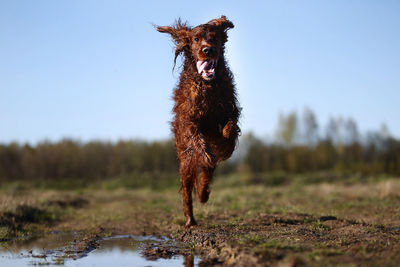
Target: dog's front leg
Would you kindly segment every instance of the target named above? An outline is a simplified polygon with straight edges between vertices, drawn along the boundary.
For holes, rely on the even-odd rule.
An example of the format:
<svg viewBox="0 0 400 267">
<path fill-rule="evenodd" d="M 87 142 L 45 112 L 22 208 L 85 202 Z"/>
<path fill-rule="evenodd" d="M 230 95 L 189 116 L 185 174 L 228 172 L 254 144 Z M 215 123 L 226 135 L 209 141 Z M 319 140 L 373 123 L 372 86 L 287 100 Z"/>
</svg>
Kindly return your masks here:
<svg viewBox="0 0 400 267">
<path fill-rule="evenodd" d="M 193 213 L 192 194 L 193 187 L 196 179 L 197 171 L 195 166 L 193 163 L 193 159 L 190 154 L 190 151 L 188 151 L 188 155 L 182 158 L 180 162 L 180 173 L 182 189 L 182 199 L 183 209 L 186 220 L 185 227 L 188 228 L 197 224 L 194 217 Z"/>
<path fill-rule="evenodd" d="M 192 194 L 193 187 L 194 183 L 194 181 L 185 181 L 183 185 L 183 203 L 184 213 L 186 220 L 185 227 L 188 228 L 197 224 L 194 217 L 193 213 Z"/>
</svg>

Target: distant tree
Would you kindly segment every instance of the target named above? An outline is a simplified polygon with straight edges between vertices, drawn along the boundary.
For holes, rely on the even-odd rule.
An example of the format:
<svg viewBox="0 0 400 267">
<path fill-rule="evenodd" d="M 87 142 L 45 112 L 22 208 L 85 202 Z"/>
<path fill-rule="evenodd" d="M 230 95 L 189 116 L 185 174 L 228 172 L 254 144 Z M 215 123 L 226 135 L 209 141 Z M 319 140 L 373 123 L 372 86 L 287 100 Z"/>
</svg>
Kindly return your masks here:
<svg viewBox="0 0 400 267">
<path fill-rule="evenodd" d="M 339 125 L 335 118 L 331 117 L 328 122 L 327 126 L 326 127 L 326 132 L 325 137 L 326 135 L 326 140 L 328 140 L 332 143 L 335 144 L 338 142 L 339 138 Z"/>
<path fill-rule="evenodd" d="M 5 178 L 12 179 L 19 179 L 23 178 L 23 174 L 21 166 L 20 146 L 16 143 L 10 143 L 9 145 L 3 146 L 1 147 L 0 162 L 0 172 Z"/>
<path fill-rule="evenodd" d="M 351 118 L 344 122 L 346 123 L 344 124 L 345 132 L 344 143 L 349 144 L 349 145 L 352 144 L 359 142 L 359 133 L 357 125 L 355 121 Z"/>
<path fill-rule="evenodd" d="M 315 146 L 318 142 L 319 138 L 318 131 L 318 125 L 316 117 L 312 110 L 306 107 L 303 112 L 303 136 L 305 143 L 309 146 Z"/>
<path fill-rule="evenodd" d="M 389 128 L 388 130 L 388 126 L 384 123 L 382 123 L 380 128 L 379 133 L 382 138 L 387 139 L 392 137 Z"/>
<path fill-rule="evenodd" d="M 389 130 L 386 124 L 382 124 L 379 130 L 377 131 L 370 131 L 365 134 L 364 142 L 364 146 L 372 147 L 372 146 L 376 149 L 380 151 L 387 149 L 387 144 L 386 140 L 392 138 Z"/>
<path fill-rule="evenodd" d="M 294 111 L 285 116 L 282 112 L 279 116 L 278 122 L 278 126 L 276 134 L 278 140 L 285 145 L 290 146 L 291 146 L 295 143 L 296 139 L 298 136 L 298 118 L 297 113 Z"/>
<path fill-rule="evenodd" d="M 228 159 L 229 163 L 235 163 L 239 165 L 243 164 L 250 148 L 252 146 L 255 144 L 261 144 L 262 142 L 260 139 L 255 136 L 253 132 L 249 132 L 244 134 L 239 138 L 239 141 L 237 147 L 233 153 L 230 159 Z"/>
<path fill-rule="evenodd" d="M 260 172 L 263 168 L 264 162 L 261 157 L 262 157 L 264 146 L 263 142 L 258 138 L 252 132 L 248 132 L 250 133 L 245 134 L 240 138 L 239 142 L 239 146 L 235 156 L 239 164 L 243 163 L 247 166 L 251 168 L 252 171 Z"/>
</svg>

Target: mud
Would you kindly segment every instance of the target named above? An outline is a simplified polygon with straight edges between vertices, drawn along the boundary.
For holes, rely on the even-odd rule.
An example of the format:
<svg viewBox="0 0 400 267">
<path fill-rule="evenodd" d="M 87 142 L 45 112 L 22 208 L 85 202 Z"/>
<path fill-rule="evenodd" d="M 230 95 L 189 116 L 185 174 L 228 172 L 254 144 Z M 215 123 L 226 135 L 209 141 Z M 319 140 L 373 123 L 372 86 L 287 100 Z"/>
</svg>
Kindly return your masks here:
<svg viewBox="0 0 400 267">
<path fill-rule="evenodd" d="M 174 237 L 182 242 L 195 244 L 202 257 L 202 266 L 220 264 L 226 266 L 275 266 L 330 265 L 345 264 L 359 266 L 396 266 L 400 261 L 400 236 L 399 227 L 387 227 L 380 225 L 375 225 L 350 220 L 340 219 L 330 215 L 318 217 L 306 214 L 293 213 L 285 215 L 271 214 L 262 214 L 250 221 L 221 225 L 217 227 L 195 227 L 181 232 Z M 223 220 L 223 218 L 213 217 L 214 221 Z"/>
</svg>

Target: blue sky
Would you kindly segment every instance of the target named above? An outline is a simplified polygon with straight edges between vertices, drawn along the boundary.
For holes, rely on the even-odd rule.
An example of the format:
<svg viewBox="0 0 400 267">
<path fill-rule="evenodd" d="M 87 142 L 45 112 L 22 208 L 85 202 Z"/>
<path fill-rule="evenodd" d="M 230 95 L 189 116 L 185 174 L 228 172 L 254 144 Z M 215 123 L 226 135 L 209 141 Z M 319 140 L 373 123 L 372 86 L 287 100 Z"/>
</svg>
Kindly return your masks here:
<svg viewBox="0 0 400 267">
<path fill-rule="evenodd" d="M 0 1 L 0 142 L 36 142 L 44 139 L 57 140 L 64 137 L 71 137 L 85 141 L 93 139 L 113 140 L 135 138 L 151 140 L 169 137 L 172 104 L 171 93 L 179 75 L 179 68 L 172 74 L 173 58 L 173 45 L 168 37 L 155 31 L 152 24 L 169 25 L 179 16 L 194 26 L 224 14 L 236 25 L 230 32 L 227 47 L 227 57 L 236 80 L 239 97 L 243 110 L 241 124 L 244 132 L 252 131 L 261 136 L 272 135 L 276 127 L 279 112 L 302 111 L 306 106 L 314 110 L 322 127 L 331 116 L 353 117 L 362 131 L 375 130 L 384 122 L 394 136 L 400 137 L 400 1 L 320 1 L 216 1 L 207 3 L 183 1 L 108 1 L 92 0 L 46 1 L 16 0 L 18 1 Z"/>
</svg>

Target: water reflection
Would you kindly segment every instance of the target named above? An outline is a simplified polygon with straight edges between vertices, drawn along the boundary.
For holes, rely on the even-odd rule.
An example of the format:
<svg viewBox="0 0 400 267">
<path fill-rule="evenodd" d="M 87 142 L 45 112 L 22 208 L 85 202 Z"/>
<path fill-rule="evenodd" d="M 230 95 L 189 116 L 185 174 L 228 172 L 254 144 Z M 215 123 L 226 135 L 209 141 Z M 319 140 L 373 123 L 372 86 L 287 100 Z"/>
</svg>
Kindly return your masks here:
<svg viewBox="0 0 400 267">
<path fill-rule="evenodd" d="M 200 260 L 199 257 L 182 252 L 183 250 L 177 249 L 179 245 L 171 240 L 164 238 L 158 238 L 150 236 L 114 236 L 101 239 L 97 248 L 89 252 L 83 257 L 77 257 L 69 254 L 71 243 L 75 242 L 77 237 L 77 233 L 55 233 L 47 237 L 31 242 L 26 242 L 16 241 L 10 244 L 4 245 L 0 245 L 0 267 L 13 266 L 17 267 L 31 265 L 52 265 L 75 266 L 176 266 L 184 266 L 188 267 L 197 266 Z M 148 251 L 156 251 L 155 257 L 148 257 Z M 180 255 L 180 252 L 187 255 Z"/>
</svg>

